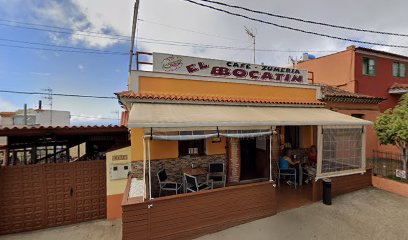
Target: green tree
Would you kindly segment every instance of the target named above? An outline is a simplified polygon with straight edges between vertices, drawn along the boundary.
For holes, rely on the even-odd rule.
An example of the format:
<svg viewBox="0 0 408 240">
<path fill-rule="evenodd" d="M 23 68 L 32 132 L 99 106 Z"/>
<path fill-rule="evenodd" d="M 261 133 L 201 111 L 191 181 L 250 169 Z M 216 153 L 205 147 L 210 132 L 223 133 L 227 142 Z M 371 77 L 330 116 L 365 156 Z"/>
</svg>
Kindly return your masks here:
<svg viewBox="0 0 408 240">
<path fill-rule="evenodd" d="M 408 149 L 408 94 L 404 94 L 401 98 L 398 105 L 393 109 L 388 109 L 378 117 L 374 125 L 374 127 L 381 143 L 382 144 L 392 144 L 397 146 L 401 151 L 403 163 L 403 170 L 407 171 Z"/>
</svg>

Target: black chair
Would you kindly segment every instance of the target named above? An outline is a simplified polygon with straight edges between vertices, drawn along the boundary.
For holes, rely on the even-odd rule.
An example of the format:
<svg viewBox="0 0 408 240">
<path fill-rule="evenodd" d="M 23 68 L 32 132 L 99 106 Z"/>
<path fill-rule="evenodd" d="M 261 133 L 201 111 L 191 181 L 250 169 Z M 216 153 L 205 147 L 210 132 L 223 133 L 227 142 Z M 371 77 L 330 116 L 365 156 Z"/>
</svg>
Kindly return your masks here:
<svg viewBox="0 0 408 240">
<path fill-rule="evenodd" d="M 184 174 L 184 177 L 186 185 L 185 188 L 187 192 L 198 192 L 203 190 L 212 189 L 212 186 L 207 182 L 198 184 L 197 178 L 193 176 L 186 174 Z"/>
<path fill-rule="evenodd" d="M 176 195 L 182 186 L 182 183 L 168 181 L 168 178 L 165 169 L 162 170 L 157 173 L 160 189 L 159 196 L 161 196 L 161 194 L 162 190 L 169 191 L 175 191 Z"/>
<path fill-rule="evenodd" d="M 210 163 L 209 166 L 207 177 L 207 182 L 213 181 L 211 182 L 214 184 L 222 184 L 224 188 L 226 185 L 226 176 L 225 172 L 224 163 Z"/>
</svg>

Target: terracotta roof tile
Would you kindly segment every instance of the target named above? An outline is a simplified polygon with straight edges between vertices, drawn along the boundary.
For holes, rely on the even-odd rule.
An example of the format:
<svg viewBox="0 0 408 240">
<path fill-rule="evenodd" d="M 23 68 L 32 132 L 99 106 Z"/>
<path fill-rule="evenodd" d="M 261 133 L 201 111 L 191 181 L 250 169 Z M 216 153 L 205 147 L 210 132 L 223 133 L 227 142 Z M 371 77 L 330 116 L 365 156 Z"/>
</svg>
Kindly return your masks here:
<svg viewBox="0 0 408 240">
<path fill-rule="evenodd" d="M 395 83 L 388 89 L 408 89 L 408 84 L 396 83 Z"/>
<path fill-rule="evenodd" d="M 145 100 L 166 100 L 191 101 L 196 102 L 200 101 L 205 102 L 221 102 L 236 103 L 269 104 L 288 104 L 311 105 L 324 105 L 325 103 L 318 101 L 299 101 L 287 100 L 271 99 L 249 98 L 226 97 L 224 96 L 207 96 L 185 95 L 158 94 L 142 93 L 136 93 L 132 91 L 126 91 L 122 92 L 114 93 L 120 98 L 125 98 Z"/>
</svg>

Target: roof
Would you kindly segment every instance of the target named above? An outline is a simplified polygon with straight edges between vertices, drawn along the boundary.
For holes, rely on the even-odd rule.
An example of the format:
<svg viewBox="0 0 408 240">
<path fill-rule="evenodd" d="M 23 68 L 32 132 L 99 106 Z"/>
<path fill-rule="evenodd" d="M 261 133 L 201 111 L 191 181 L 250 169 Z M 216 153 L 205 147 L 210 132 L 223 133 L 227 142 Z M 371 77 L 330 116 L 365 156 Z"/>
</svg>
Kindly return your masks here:
<svg viewBox="0 0 408 240">
<path fill-rule="evenodd" d="M 0 116 L 3 117 L 8 117 L 13 116 L 17 113 L 13 112 L 0 112 Z"/>
<path fill-rule="evenodd" d="M 31 135 L 29 136 L 36 135 L 95 135 L 112 134 L 116 134 L 127 133 L 127 128 L 123 126 L 108 125 L 106 126 L 60 126 L 55 127 L 49 126 L 50 127 L 38 126 L 24 126 L 0 127 L 0 136 L 26 136 Z"/>
<path fill-rule="evenodd" d="M 394 94 L 401 94 L 408 93 L 408 84 L 396 83 L 394 83 L 389 89 L 389 93 Z"/>
<path fill-rule="evenodd" d="M 358 103 L 373 104 L 377 104 L 384 100 L 384 98 L 377 97 L 360 94 L 347 91 L 337 87 L 331 86 L 325 84 L 321 84 L 322 100 L 322 101 L 327 102 L 343 102 Z"/>
<path fill-rule="evenodd" d="M 318 101 L 299 101 L 279 99 L 272 99 L 250 98 L 229 97 L 213 96 L 205 96 L 183 95 L 161 94 L 140 93 L 136 93 L 132 91 L 123 91 L 125 92 L 114 93 L 120 98 L 125 98 L 139 100 L 146 100 L 169 101 L 176 101 L 199 102 L 204 102 L 227 103 L 237 103 L 260 104 L 280 104 L 303 105 L 324 105 L 325 103 Z"/>
<path fill-rule="evenodd" d="M 403 58 L 407 60 L 408 60 L 408 56 L 406 56 L 402 55 L 389 52 L 377 50 L 363 47 L 355 47 L 355 50 L 362 50 L 362 51 L 374 53 L 387 55 L 398 58 Z"/>
</svg>

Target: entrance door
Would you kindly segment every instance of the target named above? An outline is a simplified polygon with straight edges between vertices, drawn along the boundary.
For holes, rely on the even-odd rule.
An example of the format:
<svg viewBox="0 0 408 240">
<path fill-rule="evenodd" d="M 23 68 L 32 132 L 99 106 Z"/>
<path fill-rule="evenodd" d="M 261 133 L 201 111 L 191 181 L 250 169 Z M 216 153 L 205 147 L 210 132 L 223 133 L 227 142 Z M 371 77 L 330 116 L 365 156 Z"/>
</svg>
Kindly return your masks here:
<svg viewBox="0 0 408 240">
<path fill-rule="evenodd" d="M 241 180 L 247 180 L 265 178 L 269 178 L 269 153 L 268 155 L 269 149 L 269 140 L 262 138 L 252 138 L 248 139 L 240 139 L 241 153 Z"/>
</svg>

